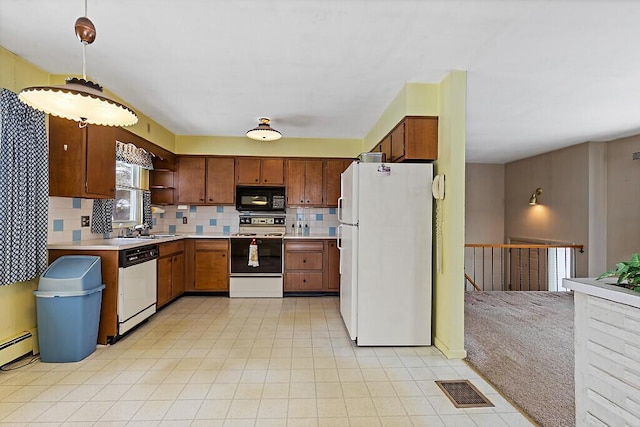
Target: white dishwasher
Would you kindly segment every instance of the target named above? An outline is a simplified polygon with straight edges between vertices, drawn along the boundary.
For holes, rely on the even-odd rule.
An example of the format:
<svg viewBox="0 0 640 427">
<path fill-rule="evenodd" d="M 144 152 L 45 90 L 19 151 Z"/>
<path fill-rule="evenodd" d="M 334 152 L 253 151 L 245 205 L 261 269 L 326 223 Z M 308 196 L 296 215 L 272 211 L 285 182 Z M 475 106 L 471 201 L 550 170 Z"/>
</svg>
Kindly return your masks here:
<svg viewBox="0 0 640 427">
<path fill-rule="evenodd" d="M 118 319 L 118 335 L 121 336 L 148 318 L 156 312 L 157 294 L 157 274 L 156 269 L 158 254 L 158 246 L 154 244 L 129 249 L 121 250 L 119 254 L 118 293 L 117 315 Z"/>
</svg>

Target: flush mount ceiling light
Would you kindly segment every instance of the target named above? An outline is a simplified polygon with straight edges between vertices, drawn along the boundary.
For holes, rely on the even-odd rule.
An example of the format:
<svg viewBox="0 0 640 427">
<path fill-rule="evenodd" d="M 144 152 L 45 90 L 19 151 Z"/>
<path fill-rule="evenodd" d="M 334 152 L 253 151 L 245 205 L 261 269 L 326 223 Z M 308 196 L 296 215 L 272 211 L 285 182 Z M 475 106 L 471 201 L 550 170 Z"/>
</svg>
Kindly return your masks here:
<svg viewBox="0 0 640 427">
<path fill-rule="evenodd" d="M 280 139 L 282 136 L 280 132 L 270 127 L 268 118 L 260 118 L 259 120 L 260 122 L 258 126 L 248 131 L 246 134 L 250 139 L 261 141 L 274 141 Z"/>
<path fill-rule="evenodd" d="M 538 201 L 537 202 L 537 198 L 543 193 L 542 188 L 537 188 L 530 198 L 529 201 L 529 205 L 536 205 Z"/>
<path fill-rule="evenodd" d="M 125 105 L 110 98 L 104 94 L 101 86 L 86 79 L 86 66 L 85 55 L 86 45 L 93 43 L 96 36 L 96 30 L 94 25 L 87 16 L 87 4 L 85 0 L 85 16 L 77 19 L 75 23 L 75 32 L 82 44 L 83 79 L 73 78 L 67 78 L 64 85 L 46 86 L 34 86 L 23 89 L 19 95 L 19 99 L 26 104 L 36 109 L 52 115 L 79 122 L 81 127 L 91 124 L 109 126 L 128 126 L 137 123 L 138 118 L 134 111 Z"/>
</svg>

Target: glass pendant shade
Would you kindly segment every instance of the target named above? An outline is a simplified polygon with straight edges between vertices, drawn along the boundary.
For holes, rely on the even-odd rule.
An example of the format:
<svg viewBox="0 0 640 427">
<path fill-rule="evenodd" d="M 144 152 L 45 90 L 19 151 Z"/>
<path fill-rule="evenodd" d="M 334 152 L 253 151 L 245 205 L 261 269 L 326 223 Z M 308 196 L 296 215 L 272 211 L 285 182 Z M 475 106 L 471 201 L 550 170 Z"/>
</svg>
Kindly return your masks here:
<svg viewBox="0 0 640 427">
<path fill-rule="evenodd" d="M 101 86 L 92 82 L 83 79 L 67 78 L 65 85 L 47 86 L 36 86 L 23 89 L 19 95 L 19 99 L 26 104 L 36 109 L 52 115 L 86 124 L 110 126 L 128 126 L 137 123 L 138 119 L 136 114 L 128 107 L 104 95 Z"/>
<path fill-rule="evenodd" d="M 269 124 L 269 118 L 261 118 L 260 121 L 261 122 L 257 127 L 252 129 L 248 131 L 246 135 L 251 139 L 262 141 L 274 141 L 280 139 L 282 136 L 280 132 L 272 128 Z"/>
</svg>

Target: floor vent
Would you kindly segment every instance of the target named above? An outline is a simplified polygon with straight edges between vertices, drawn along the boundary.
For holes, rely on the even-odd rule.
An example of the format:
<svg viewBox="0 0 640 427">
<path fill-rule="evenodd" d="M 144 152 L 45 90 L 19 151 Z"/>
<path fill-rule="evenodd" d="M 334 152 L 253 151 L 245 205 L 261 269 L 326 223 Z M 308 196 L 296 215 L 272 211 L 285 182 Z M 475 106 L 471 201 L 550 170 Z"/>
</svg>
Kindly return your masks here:
<svg viewBox="0 0 640 427">
<path fill-rule="evenodd" d="M 467 380 L 451 380 L 447 381 L 434 381 L 450 400 L 456 408 L 467 408 L 490 407 L 494 406 L 474 385 Z"/>
</svg>

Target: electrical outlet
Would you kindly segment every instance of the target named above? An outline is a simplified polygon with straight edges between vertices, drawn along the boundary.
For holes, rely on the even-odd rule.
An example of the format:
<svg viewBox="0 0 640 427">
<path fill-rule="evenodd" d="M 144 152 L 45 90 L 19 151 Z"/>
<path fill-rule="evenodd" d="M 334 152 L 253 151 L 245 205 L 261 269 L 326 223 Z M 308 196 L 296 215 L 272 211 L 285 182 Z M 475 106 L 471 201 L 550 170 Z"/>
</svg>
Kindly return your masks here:
<svg viewBox="0 0 640 427">
<path fill-rule="evenodd" d="M 90 217 L 88 216 L 81 216 L 81 227 L 89 227 L 90 225 Z"/>
<path fill-rule="evenodd" d="M 183 217 L 182 219 L 182 223 L 185 224 L 189 223 L 188 222 L 188 218 L 187 217 Z"/>
</svg>

